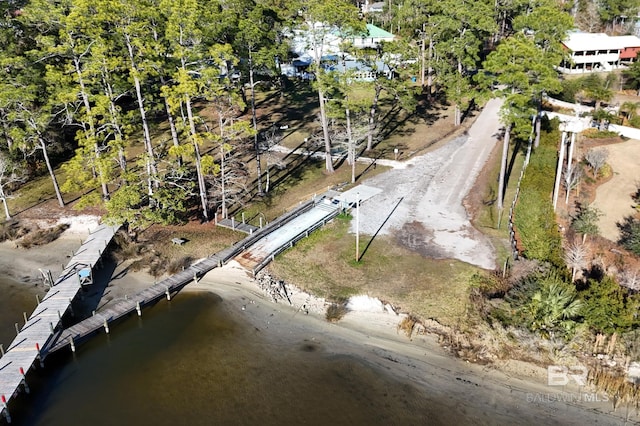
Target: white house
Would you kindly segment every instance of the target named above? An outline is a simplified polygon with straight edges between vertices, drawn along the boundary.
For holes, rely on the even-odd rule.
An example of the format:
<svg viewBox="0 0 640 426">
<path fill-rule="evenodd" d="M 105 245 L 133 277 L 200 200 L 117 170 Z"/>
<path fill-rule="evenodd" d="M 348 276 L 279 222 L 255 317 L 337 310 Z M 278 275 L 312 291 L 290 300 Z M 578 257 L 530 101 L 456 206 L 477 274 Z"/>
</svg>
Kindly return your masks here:
<svg viewBox="0 0 640 426">
<path fill-rule="evenodd" d="M 568 61 L 564 61 L 559 68 L 561 72 L 570 74 L 574 73 L 578 73 L 602 71 L 610 71 L 623 65 L 628 64 L 636 60 L 636 55 L 640 48 L 640 38 L 632 35 L 620 36 L 612 36 L 602 33 L 586 33 L 585 32 L 569 32 L 567 39 L 563 40 L 563 45 L 570 55 Z"/>
<path fill-rule="evenodd" d="M 344 55 L 340 46 L 346 42 L 351 42 L 355 48 L 376 48 L 383 42 L 389 42 L 394 40 L 394 35 L 372 24 L 366 24 L 366 34 L 355 36 L 342 36 L 337 30 L 333 31 L 327 31 L 324 38 L 324 43 L 322 47 L 322 57 L 344 56 L 349 57 L 349 55 Z M 302 30 L 295 30 L 292 38 L 292 51 L 302 60 L 306 62 L 311 58 L 315 57 L 311 41 L 307 32 Z"/>
</svg>

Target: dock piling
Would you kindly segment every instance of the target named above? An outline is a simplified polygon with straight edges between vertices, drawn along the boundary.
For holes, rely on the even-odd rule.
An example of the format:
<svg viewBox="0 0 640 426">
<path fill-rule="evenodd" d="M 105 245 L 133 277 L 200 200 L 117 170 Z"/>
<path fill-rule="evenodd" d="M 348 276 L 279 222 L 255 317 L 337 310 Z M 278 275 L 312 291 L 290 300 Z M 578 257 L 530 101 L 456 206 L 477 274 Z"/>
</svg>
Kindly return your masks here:
<svg viewBox="0 0 640 426">
<path fill-rule="evenodd" d="M 36 342 L 35 347 L 38 354 L 37 357 L 38 360 L 41 368 L 44 368 L 44 364 L 40 349 L 39 343 Z"/>
<path fill-rule="evenodd" d="M 74 336 L 70 336 L 69 338 L 71 350 L 72 350 L 72 353 L 74 353 L 76 352 L 76 348 L 75 343 L 73 337 Z"/>
<path fill-rule="evenodd" d="M 105 318 L 103 322 L 103 326 L 104 328 L 106 333 L 109 334 L 109 330 L 108 323 L 106 319 Z"/>
<path fill-rule="evenodd" d="M 15 323 L 15 326 L 16 334 L 20 334 L 18 333 L 20 332 L 18 323 Z"/>
<path fill-rule="evenodd" d="M 36 294 L 35 296 L 36 298 L 37 304 L 38 306 L 41 302 L 38 294 Z"/>
<path fill-rule="evenodd" d="M 6 399 L 5 395 L 1 395 L 2 408 L 3 408 L 5 418 L 7 422 L 7 423 L 11 423 L 11 419 L 9 411 L 8 411 Z"/>
<path fill-rule="evenodd" d="M 25 324 L 26 325 L 28 321 L 27 314 L 27 313 L 23 311 L 23 316 Z"/>
<path fill-rule="evenodd" d="M 168 287 L 164 287 L 166 288 L 165 294 L 168 301 L 172 300 L 171 299 L 171 296 L 169 290 L 169 288 Z"/>
<path fill-rule="evenodd" d="M 136 304 L 136 310 L 139 317 L 141 317 L 141 308 L 139 300 Z"/>
<path fill-rule="evenodd" d="M 4 356 L 5 352 L 4 353 L 4 348 L 3 344 L 0 344 L 0 355 L 3 356 Z"/>
<path fill-rule="evenodd" d="M 22 382 L 25 392 L 25 393 L 29 394 L 30 392 L 29 386 L 28 385 L 26 381 L 26 375 L 24 370 L 23 367 L 19 367 L 19 371 L 23 378 L 22 380 L 23 384 Z"/>
</svg>

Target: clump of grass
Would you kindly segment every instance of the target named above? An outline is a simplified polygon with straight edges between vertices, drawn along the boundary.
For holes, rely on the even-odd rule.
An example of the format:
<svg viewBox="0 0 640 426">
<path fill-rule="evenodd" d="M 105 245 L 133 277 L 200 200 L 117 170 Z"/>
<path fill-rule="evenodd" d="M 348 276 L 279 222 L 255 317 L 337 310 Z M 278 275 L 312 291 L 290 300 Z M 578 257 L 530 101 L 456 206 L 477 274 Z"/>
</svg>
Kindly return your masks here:
<svg viewBox="0 0 640 426">
<path fill-rule="evenodd" d="M 408 338 L 411 338 L 415 327 L 418 323 L 418 319 L 412 315 L 408 315 L 398 324 L 397 328 L 398 332 L 402 331 Z"/>
<path fill-rule="evenodd" d="M 56 240 L 65 230 L 69 228 L 69 224 L 60 224 L 55 227 L 51 228 L 43 229 L 38 229 L 26 235 L 19 243 L 20 246 L 24 248 L 29 248 L 34 246 L 45 245 L 51 242 Z"/>
<path fill-rule="evenodd" d="M 0 242 L 7 241 L 7 240 L 12 241 L 23 237 L 29 233 L 30 229 L 22 225 L 18 222 L 5 222 L 0 225 Z"/>
<path fill-rule="evenodd" d="M 132 240 L 130 236 L 126 233 L 122 231 L 119 231 L 114 238 L 116 248 L 112 252 L 113 258 L 117 261 L 123 261 L 132 258 L 140 256 L 145 250 L 144 246 Z"/>
<path fill-rule="evenodd" d="M 326 312 L 325 317 L 328 321 L 334 323 L 340 320 L 348 313 L 348 309 L 345 302 L 339 302 L 337 303 L 333 303 L 328 307 Z"/>
<path fill-rule="evenodd" d="M 181 271 L 190 266 L 193 260 L 190 256 L 184 256 L 177 259 L 172 260 L 168 265 L 166 269 L 167 273 L 172 275 L 177 273 Z"/>
</svg>

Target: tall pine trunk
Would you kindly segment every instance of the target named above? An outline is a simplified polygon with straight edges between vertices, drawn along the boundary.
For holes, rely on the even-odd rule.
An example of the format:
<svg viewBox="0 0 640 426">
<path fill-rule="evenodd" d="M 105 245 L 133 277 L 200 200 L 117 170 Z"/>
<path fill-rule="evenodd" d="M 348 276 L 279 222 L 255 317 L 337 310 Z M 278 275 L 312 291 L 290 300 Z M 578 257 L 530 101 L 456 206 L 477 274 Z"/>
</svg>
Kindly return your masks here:
<svg viewBox="0 0 640 426">
<path fill-rule="evenodd" d="M 91 106 L 80 67 L 80 63 L 78 58 L 74 56 L 73 60 L 75 71 L 77 76 L 81 91 L 80 93 L 87 117 L 89 128 L 89 136 L 92 140 L 94 147 L 94 152 L 96 159 L 98 177 L 102 191 L 103 197 L 105 200 L 109 199 L 110 194 L 107 185 L 105 174 L 99 160 L 101 156 L 100 153 L 100 148 L 97 141 L 97 136 L 95 128 L 94 119 Z M 86 126 L 83 126 L 86 133 Z"/>
<path fill-rule="evenodd" d="M 260 151 L 258 140 L 258 133 L 256 113 L 255 100 L 254 74 L 252 58 L 252 50 L 249 48 L 248 53 L 249 71 L 251 95 L 252 122 L 255 134 L 254 135 L 254 146 L 256 162 L 257 172 L 257 184 L 258 194 L 261 195 L 263 194 L 262 185 L 262 177 Z"/>
<path fill-rule="evenodd" d="M 136 98 L 140 115 L 143 132 L 144 141 L 147 154 L 148 186 L 149 196 L 153 196 L 153 191 L 158 188 L 159 184 L 157 180 L 157 166 L 156 166 L 154 149 L 152 144 L 146 111 L 139 76 L 139 70 L 136 63 L 130 36 L 126 34 L 124 35 L 129 57 L 131 69 L 130 75 L 133 77 L 136 94 Z"/>
<path fill-rule="evenodd" d="M 318 92 L 320 107 L 320 115 L 322 127 L 325 146 L 325 161 L 326 171 L 333 174 L 334 170 L 332 157 L 331 150 L 331 142 L 329 134 L 328 123 L 325 106 L 323 90 L 319 86 Z"/>
<path fill-rule="evenodd" d="M 375 93 L 373 101 L 370 110 L 368 122 L 367 149 L 366 147 L 367 152 L 372 149 L 373 143 L 373 137 L 375 129 L 375 118 L 377 111 L 379 98 L 382 88 L 380 85 L 376 84 L 375 89 Z"/>
<path fill-rule="evenodd" d="M 510 122 L 506 127 L 505 132 L 503 139 L 503 146 L 501 159 L 499 180 L 498 185 L 498 189 L 497 200 L 499 212 L 499 216 L 500 218 L 503 210 L 503 205 L 505 186 L 505 180 L 508 151 L 510 139 L 510 132 L 512 126 Z M 497 224 L 500 226 L 500 223 Z"/>
<path fill-rule="evenodd" d="M 60 190 L 59 185 L 51 164 L 48 154 L 46 145 L 43 139 L 39 136 L 38 138 L 48 172 L 49 172 L 57 199 L 60 207 L 66 207 Z"/>
<path fill-rule="evenodd" d="M 184 95 L 185 101 L 185 107 L 188 119 L 192 142 L 194 146 L 194 152 L 198 185 L 201 204 L 205 221 L 209 222 L 208 209 L 208 199 L 206 191 L 206 186 L 202 169 L 201 158 L 198 141 L 192 109 L 190 95 Z"/>
</svg>

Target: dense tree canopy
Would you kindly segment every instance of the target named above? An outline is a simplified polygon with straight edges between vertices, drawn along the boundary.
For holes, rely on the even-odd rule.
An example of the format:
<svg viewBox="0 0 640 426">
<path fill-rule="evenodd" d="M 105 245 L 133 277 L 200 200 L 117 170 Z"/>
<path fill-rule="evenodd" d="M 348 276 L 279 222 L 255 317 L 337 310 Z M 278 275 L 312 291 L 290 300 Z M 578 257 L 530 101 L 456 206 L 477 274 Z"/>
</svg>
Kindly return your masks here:
<svg viewBox="0 0 640 426">
<path fill-rule="evenodd" d="M 343 81 L 339 98 L 330 99 L 340 78 L 321 78 L 328 70 L 322 66 L 323 43 L 330 34 L 361 35 L 365 27 L 355 3 L 347 0 L 315 1 L 241 0 L 227 3 L 219 0 L 59 0 L 12 0 L 0 4 L 0 42 L 0 149 L 13 162 L 37 165 L 32 168 L 47 170 L 62 207 L 67 192 L 81 197 L 81 205 L 103 205 L 112 221 L 123 221 L 134 227 L 156 222 L 171 223 L 182 220 L 195 211 L 206 221 L 220 211 L 223 215 L 247 188 L 249 159 L 257 164 L 257 193 L 263 192 L 260 163 L 260 126 L 255 115 L 255 90 L 259 80 L 278 76 L 278 64 L 290 56 L 288 42 L 294 29 L 307 31 L 316 57 L 313 64 L 328 170 L 332 169 L 331 149 L 334 142 L 329 131 L 327 106 L 340 100 L 342 112 L 330 118 L 347 128 L 361 119 L 366 133 L 366 150 L 374 145 L 379 95 L 384 91 L 411 113 L 418 103 L 448 102 L 455 107 L 454 125 L 460 124 L 464 111 L 490 92 L 474 75 L 484 68 L 509 88 L 510 105 L 520 105 L 524 115 L 531 109 L 533 97 L 542 90 L 552 90 L 557 83 L 551 67 L 562 58 L 559 43 L 572 21 L 553 0 L 514 2 L 467 1 L 463 3 L 422 0 L 388 3 L 385 18 L 399 39 L 367 51 L 350 51 L 360 64 L 372 70 L 376 78 L 359 86 L 359 92 L 372 92 L 355 105 Z M 383 60 L 391 71 L 388 76 L 377 64 Z M 351 133 L 350 147 L 359 146 Z M 483 60 L 497 46 L 484 65 Z"/>
</svg>

